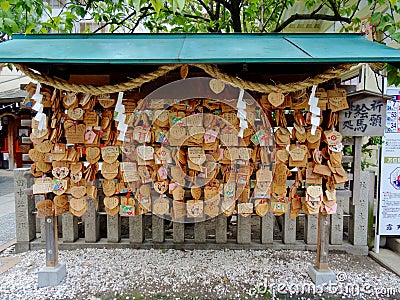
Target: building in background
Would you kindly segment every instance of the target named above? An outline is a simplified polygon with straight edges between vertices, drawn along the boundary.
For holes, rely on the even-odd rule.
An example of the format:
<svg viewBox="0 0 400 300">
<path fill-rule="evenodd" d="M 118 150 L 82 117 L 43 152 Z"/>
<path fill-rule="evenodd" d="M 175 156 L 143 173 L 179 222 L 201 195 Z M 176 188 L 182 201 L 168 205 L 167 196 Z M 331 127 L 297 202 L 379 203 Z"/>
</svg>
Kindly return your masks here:
<svg viewBox="0 0 400 300">
<path fill-rule="evenodd" d="M 31 119 L 31 111 L 21 105 L 27 93 L 21 87 L 29 82 L 29 78 L 20 72 L 12 71 L 6 66 L 2 65 L 0 68 L 0 151 L 0 168 L 5 169 L 12 169 L 30 164 L 29 158 L 27 154 L 31 148 L 32 144 L 29 139 Z"/>
</svg>

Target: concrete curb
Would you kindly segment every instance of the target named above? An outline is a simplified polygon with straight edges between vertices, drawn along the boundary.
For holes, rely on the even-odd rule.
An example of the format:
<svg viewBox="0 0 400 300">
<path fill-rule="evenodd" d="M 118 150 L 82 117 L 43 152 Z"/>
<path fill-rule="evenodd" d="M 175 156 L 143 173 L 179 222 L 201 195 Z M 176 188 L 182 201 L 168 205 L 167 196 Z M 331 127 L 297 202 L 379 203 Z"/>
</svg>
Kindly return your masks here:
<svg viewBox="0 0 400 300">
<path fill-rule="evenodd" d="M 391 271 L 400 277 L 400 255 L 399 255 L 392 251 L 388 249 L 383 249 L 381 248 L 378 254 L 372 251 L 369 252 L 369 256 L 378 263 L 385 268 Z"/>
</svg>

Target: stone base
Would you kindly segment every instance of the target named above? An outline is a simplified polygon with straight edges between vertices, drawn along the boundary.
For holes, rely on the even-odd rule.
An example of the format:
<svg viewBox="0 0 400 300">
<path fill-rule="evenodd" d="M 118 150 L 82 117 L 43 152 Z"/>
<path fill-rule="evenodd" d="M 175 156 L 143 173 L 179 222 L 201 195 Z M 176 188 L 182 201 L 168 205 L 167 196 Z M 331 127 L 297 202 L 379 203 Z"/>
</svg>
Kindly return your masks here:
<svg viewBox="0 0 400 300">
<path fill-rule="evenodd" d="M 65 263 L 57 263 L 59 264 L 55 267 L 45 267 L 38 271 L 38 285 L 39 289 L 40 287 L 55 286 L 61 283 L 62 281 L 66 276 L 66 267 Z"/>
<path fill-rule="evenodd" d="M 310 265 L 309 268 L 308 273 L 312 280 L 317 286 L 322 284 L 331 282 L 332 283 L 336 282 L 336 276 L 334 272 L 330 269 L 326 270 L 321 270 L 317 269 L 314 265 Z"/>
</svg>

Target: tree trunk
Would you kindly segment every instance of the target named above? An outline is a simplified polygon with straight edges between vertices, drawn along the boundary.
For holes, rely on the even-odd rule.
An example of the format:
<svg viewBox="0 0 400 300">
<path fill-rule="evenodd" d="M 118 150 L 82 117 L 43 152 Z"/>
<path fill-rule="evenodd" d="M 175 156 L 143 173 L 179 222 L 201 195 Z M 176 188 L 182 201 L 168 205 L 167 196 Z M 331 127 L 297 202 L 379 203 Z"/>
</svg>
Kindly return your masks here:
<svg viewBox="0 0 400 300">
<path fill-rule="evenodd" d="M 242 32 L 241 20 L 240 13 L 240 1 L 234 0 L 233 0 L 228 8 L 231 14 L 232 23 L 234 31 L 235 32 Z"/>
</svg>

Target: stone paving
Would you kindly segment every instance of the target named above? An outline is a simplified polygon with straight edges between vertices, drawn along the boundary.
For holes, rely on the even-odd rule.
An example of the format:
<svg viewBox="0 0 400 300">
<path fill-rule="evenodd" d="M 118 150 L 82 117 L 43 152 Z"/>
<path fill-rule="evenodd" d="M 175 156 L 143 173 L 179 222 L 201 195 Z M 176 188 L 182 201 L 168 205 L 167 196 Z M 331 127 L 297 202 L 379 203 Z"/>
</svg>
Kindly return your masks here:
<svg viewBox="0 0 400 300">
<path fill-rule="evenodd" d="M 1 245 L 15 238 L 15 227 L 16 229 L 15 220 L 14 193 L 14 184 L 13 171 L 3 170 L 3 168 L 0 172 L 0 245 Z"/>
</svg>

